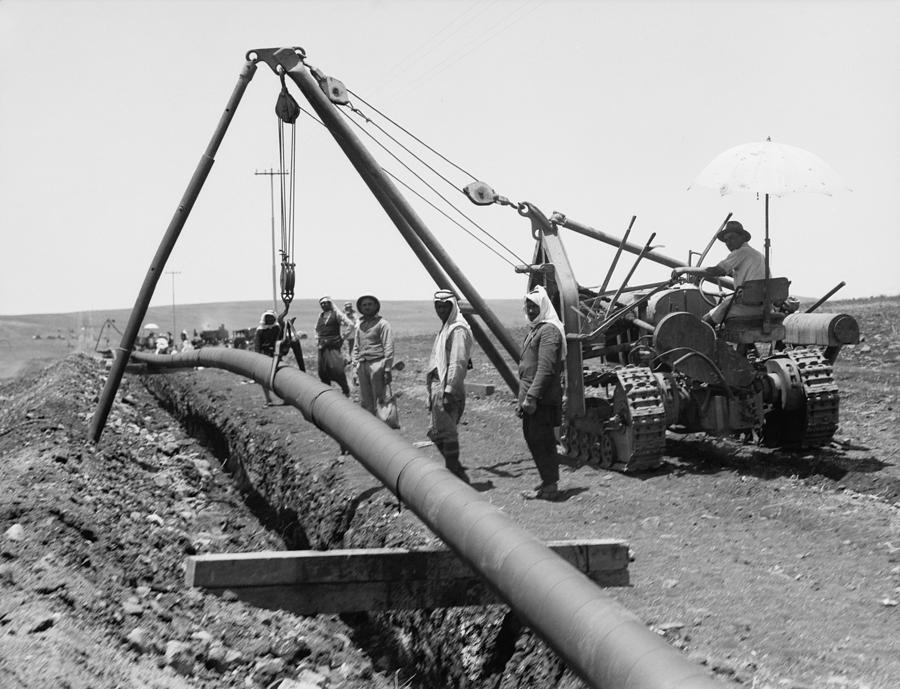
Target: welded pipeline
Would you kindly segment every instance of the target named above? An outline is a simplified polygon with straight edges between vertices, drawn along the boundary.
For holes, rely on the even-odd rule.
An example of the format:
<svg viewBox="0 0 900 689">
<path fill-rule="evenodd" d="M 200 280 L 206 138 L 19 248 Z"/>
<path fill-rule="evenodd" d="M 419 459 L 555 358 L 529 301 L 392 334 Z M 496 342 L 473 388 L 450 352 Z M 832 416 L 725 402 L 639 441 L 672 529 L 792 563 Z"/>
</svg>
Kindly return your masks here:
<svg viewBox="0 0 900 689">
<path fill-rule="evenodd" d="M 724 686 L 645 627 L 639 619 L 605 594 L 597 585 L 451 473 L 376 418 L 332 388 L 296 368 L 280 366 L 272 379 L 272 390 L 287 403 L 299 409 L 305 418 L 349 449 L 355 458 L 390 490 L 505 600 L 513 611 L 537 633 L 590 687 L 609 689 L 720 689 Z M 133 359 L 161 368 L 186 368 L 198 366 L 222 368 L 266 385 L 273 359 L 260 354 L 228 348 L 210 347 L 169 356 L 134 353 Z"/>
</svg>

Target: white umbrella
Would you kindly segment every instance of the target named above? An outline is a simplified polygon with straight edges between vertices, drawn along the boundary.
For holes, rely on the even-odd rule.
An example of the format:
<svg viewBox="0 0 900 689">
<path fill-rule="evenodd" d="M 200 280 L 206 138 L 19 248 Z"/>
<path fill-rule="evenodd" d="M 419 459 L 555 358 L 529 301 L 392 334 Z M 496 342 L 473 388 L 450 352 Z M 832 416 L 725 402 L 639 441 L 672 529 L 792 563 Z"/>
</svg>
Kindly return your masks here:
<svg viewBox="0 0 900 689">
<path fill-rule="evenodd" d="M 154 323 L 149 323 L 145 324 L 144 329 L 150 330 L 154 330 L 158 329 L 158 325 Z"/>
<path fill-rule="evenodd" d="M 722 195 L 739 192 L 750 192 L 765 195 L 765 257 L 767 275 L 769 262 L 769 196 L 781 196 L 791 193 L 819 193 L 830 195 L 835 191 L 850 190 L 841 180 L 837 173 L 819 157 L 803 149 L 791 145 L 775 143 L 768 137 L 766 141 L 743 144 L 729 149 L 718 155 L 703 169 L 688 189 L 700 186 L 715 189 Z"/>
</svg>

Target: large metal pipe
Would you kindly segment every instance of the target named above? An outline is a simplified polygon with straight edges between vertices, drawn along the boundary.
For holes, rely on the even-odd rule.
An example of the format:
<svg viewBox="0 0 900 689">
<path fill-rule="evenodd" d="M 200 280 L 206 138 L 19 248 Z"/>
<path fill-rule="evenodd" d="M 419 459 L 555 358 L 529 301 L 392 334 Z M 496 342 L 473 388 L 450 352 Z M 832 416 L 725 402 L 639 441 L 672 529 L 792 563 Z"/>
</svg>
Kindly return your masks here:
<svg viewBox="0 0 900 689">
<path fill-rule="evenodd" d="M 292 367 L 280 367 L 272 379 L 272 389 L 281 399 L 299 409 L 305 418 L 347 447 L 356 459 L 404 503 L 465 562 L 469 564 L 550 647 L 591 687 L 609 689 L 722 689 L 722 685 L 652 632 L 635 616 L 605 594 L 595 583 L 562 559 L 470 487 L 373 416 L 345 398 L 341 392 Z M 170 356 L 135 354 L 134 359 L 160 367 L 184 368 L 198 366 L 222 368 L 264 384 L 268 384 L 272 359 L 259 354 L 227 348 L 211 347 Z"/>
<path fill-rule="evenodd" d="M 518 362 L 521 355 L 520 347 L 446 251 L 440 244 L 389 178 L 375 159 L 360 142 L 297 55 L 294 51 L 285 50 L 274 53 L 285 72 L 298 86 L 345 154 L 393 220 L 398 211 L 406 221 L 405 225 L 417 235 L 459 288 L 463 295 L 477 310 L 488 327 L 514 360 Z M 404 227 L 397 225 L 402 235 Z"/>
<path fill-rule="evenodd" d="M 89 437 L 94 443 L 99 440 L 139 330 L 162 272 L 215 160 L 215 155 L 246 89 L 256 70 L 255 61 L 248 59 L 240 73 L 239 77 L 207 147 L 198 163 L 179 204 L 174 213 L 146 274 L 112 364 L 111 369 L 89 427 Z"/>
</svg>

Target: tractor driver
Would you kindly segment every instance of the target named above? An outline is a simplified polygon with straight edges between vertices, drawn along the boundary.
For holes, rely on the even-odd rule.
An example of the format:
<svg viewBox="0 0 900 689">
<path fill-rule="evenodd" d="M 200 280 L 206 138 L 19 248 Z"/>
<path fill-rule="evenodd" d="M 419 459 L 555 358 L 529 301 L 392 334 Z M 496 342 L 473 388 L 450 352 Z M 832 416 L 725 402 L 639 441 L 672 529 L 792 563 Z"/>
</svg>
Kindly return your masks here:
<svg viewBox="0 0 900 689">
<path fill-rule="evenodd" d="M 723 276 L 733 276 L 736 291 L 748 280 L 765 280 L 766 272 L 765 259 L 762 253 L 747 244 L 752 235 L 745 230 L 740 222 L 731 220 L 725 226 L 716 236 L 718 240 L 724 242 L 730 253 L 717 265 L 709 267 L 679 267 L 672 270 L 672 277 L 677 278 L 686 275 L 712 279 Z M 728 297 L 703 316 L 703 320 L 714 327 L 720 325 L 727 316 L 754 316 L 759 314 L 759 307 L 748 306 L 740 304 L 731 304 L 733 297 Z"/>
</svg>

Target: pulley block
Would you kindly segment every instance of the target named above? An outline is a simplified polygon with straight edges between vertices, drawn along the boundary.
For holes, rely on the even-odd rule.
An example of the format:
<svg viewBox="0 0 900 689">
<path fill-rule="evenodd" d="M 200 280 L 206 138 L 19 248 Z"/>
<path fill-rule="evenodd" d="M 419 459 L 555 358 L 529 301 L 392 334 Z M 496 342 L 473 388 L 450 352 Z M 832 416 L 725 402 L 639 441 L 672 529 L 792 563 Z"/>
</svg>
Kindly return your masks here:
<svg viewBox="0 0 900 689">
<path fill-rule="evenodd" d="M 300 107 L 297 102 L 288 91 L 282 77 L 282 88 L 277 99 L 275 109 L 276 115 L 284 122 L 290 124 L 295 123 L 301 111 Z"/>
<path fill-rule="evenodd" d="M 344 84 L 338 79 L 331 77 L 324 77 L 319 83 L 323 91 L 334 104 L 341 105 L 346 105 L 350 103 L 349 93 Z"/>
<path fill-rule="evenodd" d="M 282 266 L 280 279 L 281 285 L 281 294 L 283 302 L 287 304 L 291 302 L 294 296 L 295 276 L 295 264 L 283 264 Z"/>
<path fill-rule="evenodd" d="M 484 206 L 493 204 L 497 197 L 496 193 L 490 186 L 483 182 L 479 181 L 475 181 L 465 186 L 462 190 L 473 203 Z"/>
</svg>

